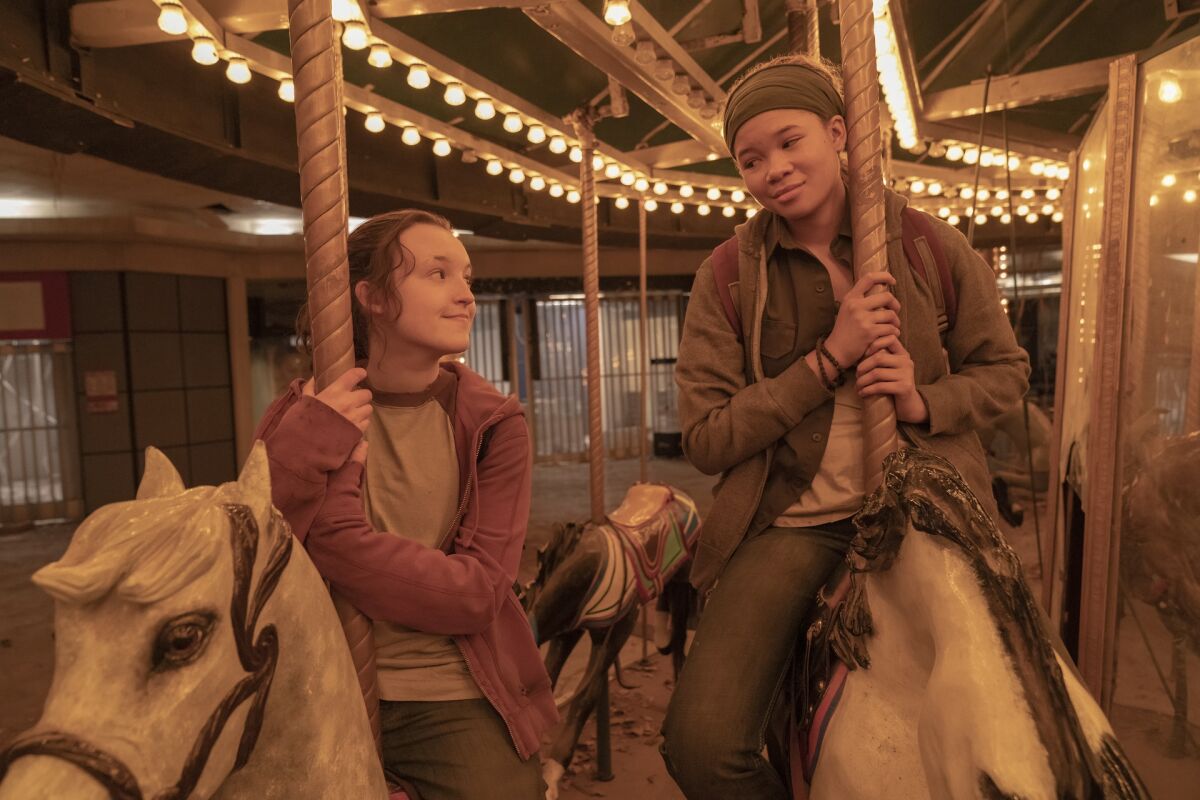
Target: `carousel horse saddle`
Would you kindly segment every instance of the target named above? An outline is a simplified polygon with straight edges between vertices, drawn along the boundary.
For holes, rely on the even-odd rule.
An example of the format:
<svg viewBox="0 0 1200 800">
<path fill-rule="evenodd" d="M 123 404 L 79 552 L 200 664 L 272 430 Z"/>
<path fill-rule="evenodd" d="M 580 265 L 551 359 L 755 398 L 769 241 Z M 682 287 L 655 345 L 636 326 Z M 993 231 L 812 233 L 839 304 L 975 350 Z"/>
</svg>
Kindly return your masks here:
<svg viewBox="0 0 1200 800">
<path fill-rule="evenodd" d="M 817 594 L 816 602 L 803 627 L 804 638 L 799 641 L 795 672 L 793 676 L 794 714 L 798 724 L 791 726 L 793 783 L 802 775 L 806 783 L 811 780 L 819 755 L 821 742 L 828 723 L 836 709 L 849 669 L 847 662 L 858 660 L 849 655 L 854 646 L 848 633 L 858 632 L 859 622 L 856 614 L 858 598 L 852 591 L 852 574 L 848 565 L 842 561 Z"/>
<path fill-rule="evenodd" d="M 672 507 L 685 498 L 676 495 L 669 486 L 657 484 L 635 484 L 628 492 L 620 506 L 607 515 L 608 524 L 619 538 L 634 574 L 636 588 L 643 603 L 659 595 L 665 583 L 687 559 L 699 528 L 699 518 L 691 504 L 681 526 Z"/>
</svg>

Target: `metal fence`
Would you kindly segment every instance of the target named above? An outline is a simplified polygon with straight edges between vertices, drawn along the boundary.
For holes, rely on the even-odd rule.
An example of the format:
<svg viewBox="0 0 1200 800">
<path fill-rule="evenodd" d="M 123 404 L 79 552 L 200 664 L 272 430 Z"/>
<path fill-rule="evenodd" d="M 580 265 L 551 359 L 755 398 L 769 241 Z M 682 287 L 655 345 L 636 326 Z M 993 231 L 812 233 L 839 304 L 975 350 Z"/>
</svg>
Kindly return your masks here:
<svg viewBox="0 0 1200 800">
<path fill-rule="evenodd" d="M 523 298 L 477 298 L 478 311 L 465 361 L 505 392 L 516 391 L 526 407 L 534 438 L 535 458 L 542 461 L 586 459 L 588 440 L 586 377 L 586 330 L 583 295 L 548 295 Z M 603 406 L 602 421 L 606 449 L 610 457 L 621 458 L 637 456 L 640 419 L 639 305 L 637 293 L 604 293 L 600 300 L 600 353 Z M 649 390 L 647 404 L 649 434 L 675 434 L 679 431 L 673 373 L 686 298 L 682 291 L 648 293 Z"/>
<path fill-rule="evenodd" d="M 68 341 L 10 341 L 0 341 L 0 482 L 0 525 L 18 525 L 32 522 L 78 518 L 82 513 L 82 495 L 79 475 L 72 349 Z"/>
</svg>

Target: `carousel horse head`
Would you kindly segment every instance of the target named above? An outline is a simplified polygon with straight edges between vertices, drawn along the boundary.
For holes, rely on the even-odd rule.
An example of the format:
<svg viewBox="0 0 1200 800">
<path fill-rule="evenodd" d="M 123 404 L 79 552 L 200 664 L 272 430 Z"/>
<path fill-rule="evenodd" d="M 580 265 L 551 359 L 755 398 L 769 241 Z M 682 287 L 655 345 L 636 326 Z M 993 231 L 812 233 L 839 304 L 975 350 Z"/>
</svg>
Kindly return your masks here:
<svg viewBox="0 0 1200 800">
<path fill-rule="evenodd" d="M 156 798 L 209 797 L 256 754 L 272 684 L 295 682 L 280 679 L 281 628 L 286 628 L 293 652 L 300 649 L 292 619 L 307 612 L 292 605 L 293 589 L 275 593 L 286 573 L 293 585 L 302 566 L 313 576 L 308 593 L 321 588 L 314 569 L 297 547 L 283 517 L 272 507 L 266 449 L 257 444 L 237 482 L 187 489 L 164 454 L 148 448 L 145 473 L 135 500 L 111 504 L 94 512 L 80 525 L 62 559 L 37 571 L 32 580 L 55 599 L 55 672 L 42 718 L 0 754 L 0 798 Z M 313 628 L 324 621 L 314 612 Z"/>
<path fill-rule="evenodd" d="M 575 549 L 586 527 L 575 522 L 555 523 L 551 537 L 536 550 L 538 570 L 534 578 L 523 586 L 519 596 L 523 606 L 527 610 L 532 608 L 540 592 L 546 585 L 550 577 Z"/>
</svg>

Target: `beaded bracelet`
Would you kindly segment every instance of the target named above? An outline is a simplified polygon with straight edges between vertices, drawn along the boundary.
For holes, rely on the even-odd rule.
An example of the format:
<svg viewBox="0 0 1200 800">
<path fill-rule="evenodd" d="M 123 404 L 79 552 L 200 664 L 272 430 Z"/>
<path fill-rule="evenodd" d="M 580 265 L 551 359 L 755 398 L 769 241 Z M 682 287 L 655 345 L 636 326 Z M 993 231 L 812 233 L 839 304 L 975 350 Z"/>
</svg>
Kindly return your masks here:
<svg viewBox="0 0 1200 800">
<path fill-rule="evenodd" d="M 835 378 L 827 383 L 831 386 L 836 387 L 843 385 L 845 378 L 844 371 L 839 363 L 828 350 L 825 344 L 825 337 L 821 337 L 817 339 L 816 352 L 819 364 L 822 359 L 822 357 L 830 362 L 831 366 L 836 372 Z"/>
<path fill-rule="evenodd" d="M 828 377 L 819 346 L 814 352 L 820 375 L 820 379 L 823 386 L 828 392 L 833 393 L 836 389 L 836 385 Z"/>
</svg>

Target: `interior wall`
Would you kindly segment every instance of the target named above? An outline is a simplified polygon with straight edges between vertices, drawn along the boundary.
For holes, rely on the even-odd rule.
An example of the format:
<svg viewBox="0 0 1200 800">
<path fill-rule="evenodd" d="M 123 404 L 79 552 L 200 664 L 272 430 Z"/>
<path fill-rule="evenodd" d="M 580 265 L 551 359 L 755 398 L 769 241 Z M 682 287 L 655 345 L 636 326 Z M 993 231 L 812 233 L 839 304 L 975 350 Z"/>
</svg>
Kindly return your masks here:
<svg viewBox="0 0 1200 800">
<path fill-rule="evenodd" d="M 74 272 L 70 277 L 81 459 L 85 504 L 89 512 L 109 502 L 132 499 L 142 470 L 145 447 L 154 446 L 162 450 L 178 469 L 186 485 L 215 484 L 235 479 L 235 452 L 224 279 L 129 272 Z M 88 411 L 85 372 L 112 371 L 116 373 L 117 401 L 114 411 Z"/>
</svg>

